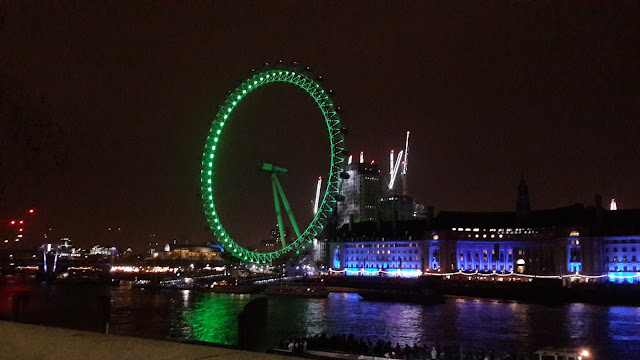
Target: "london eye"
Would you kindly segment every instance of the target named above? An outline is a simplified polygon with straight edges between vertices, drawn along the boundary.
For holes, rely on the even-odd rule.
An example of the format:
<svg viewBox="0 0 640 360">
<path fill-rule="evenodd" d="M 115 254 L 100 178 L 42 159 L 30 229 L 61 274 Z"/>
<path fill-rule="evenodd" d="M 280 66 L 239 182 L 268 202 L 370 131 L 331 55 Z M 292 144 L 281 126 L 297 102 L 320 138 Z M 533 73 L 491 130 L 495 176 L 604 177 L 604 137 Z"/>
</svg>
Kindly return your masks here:
<svg viewBox="0 0 640 360">
<path fill-rule="evenodd" d="M 205 215 L 210 229 L 221 246 L 230 254 L 242 262 L 258 264 L 270 264 L 288 254 L 299 255 L 322 231 L 333 211 L 339 195 L 339 185 L 343 169 L 345 153 L 343 127 L 334 102 L 329 93 L 309 72 L 292 67 L 279 64 L 264 68 L 245 80 L 229 94 L 213 119 L 204 148 L 201 171 L 201 191 Z M 214 196 L 216 167 L 216 153 L 219 142 L 224 133 L 225 125 L 234 111 L 248 94 L 262 86 L 275 83 L 284 83 L 293 85 L 301 89 L 314 100 L 324 119 L 328 132 L 330 146 L 328 155 L 330 162 L 325 193 L 316 204 L 315 215 L 306 228 L 299 229 L 287 200 L 286 196 L 277 176 L 284 174 L 288 170 L 269 163 L 261 163 L 261 168 L 270 174 L 272 185 L 274 204 L 282 246 L 280 249 L 270 252 L 256 252 L 240 245 L 226 229 L 219 216 L 219 212 L 225 210 L 217 207 Z M 281 210 L 283 207 L 295 233 L 292 239 L 287 243 L 284 236 L 284 215 Z"/>
</svg>

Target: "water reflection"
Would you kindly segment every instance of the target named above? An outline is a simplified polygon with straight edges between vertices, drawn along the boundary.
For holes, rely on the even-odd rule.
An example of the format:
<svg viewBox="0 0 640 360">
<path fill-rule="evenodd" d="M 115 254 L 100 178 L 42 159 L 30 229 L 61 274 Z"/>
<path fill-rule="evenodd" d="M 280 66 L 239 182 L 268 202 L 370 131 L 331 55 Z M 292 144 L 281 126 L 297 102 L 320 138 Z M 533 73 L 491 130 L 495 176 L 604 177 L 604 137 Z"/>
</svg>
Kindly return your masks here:
<svg viewBox="0 0 640 360">
<path fill-rule="evenodd" d="M 237 343 L 237 339 L 238 325 L 237 318 L 242 309 L 250 300 L 249 295 L 234 295 L 203 293 L 198 293 L 197 299 L 190 308 L 184 310 L 183 315 L 186 319 L 189 326 L 188 333 L 184 334 L 186 338 L 191 339 L 222 344 L 233 345 Z"/>
<path fill-rule="evenodd" d="M 433 344 L 436 340 L 442 345 L 462 345 L 465 349 L 492 348 L 498 352 L 509 350 L 533 351 L 544 346 L 572 347 L 587 346 L 600 358 L 634 359 L 640 351 L 640 308 L 630 307 L 572 304 L 552 307 L 530 304 L 508 303 L 486 300 L 450 299 L 444 304 L 431 306 L 363 301 L 357 294 L 333 293 L 325 299 L 270 297 L 268 307 L 267 340 L 274 345 L 286 338 L 322 334 L 353 334 L 359 338 L 382 339 L 401 344 Z M 187 339 L 234 345 L 237 341 L 237 316 L 246 304 L 256 296 L 217 294 L 189 291 L 147 290 L 121 286 L 114 287 L 88 286 L 79 287 L 34 283 L 27 286 L 11 284 L 0 284 L 0 319 L 102 332 L 105 320 L 110 321 L 110 333 L 115 334 L 164 339 Z"/>
</svg>

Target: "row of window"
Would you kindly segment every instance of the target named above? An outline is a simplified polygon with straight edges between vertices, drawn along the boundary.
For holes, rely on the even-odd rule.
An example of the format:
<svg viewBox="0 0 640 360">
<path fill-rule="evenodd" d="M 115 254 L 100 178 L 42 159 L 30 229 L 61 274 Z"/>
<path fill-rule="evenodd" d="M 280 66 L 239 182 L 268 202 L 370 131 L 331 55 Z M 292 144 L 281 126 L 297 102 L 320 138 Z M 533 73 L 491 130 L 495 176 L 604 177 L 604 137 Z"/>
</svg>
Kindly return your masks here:
<svg viewBox="0 0 640 360">
<path fill-rule="evenodd" d="M 466 267 L 462 265 L 457 266 L 461 270 L 474 271 L 472 270 L 485 271 L 490 271 L 488 270 L 497 271 L 513 271 L 513 264 L 507 264 L 507 266 L 503 265 L 498 266 L 492 265 L 490 270 L 488 265 L 482 265 L 484 266 L 476 265 L 475 266 L 475 267 L 470 264 L 469 263 Z"/>
<path fill-rule="evenodd" d="M 344 246 L 347 248 L 354 248 L 352 247 L 361 248 L 365 248 L 372 247 L 378 248 L 383 247 L 381 248 L 392 247 L 400 247 L 404 246 L 413 247 L 417 247 L 420 245 L 418 244 L 411 243 L 407 244 L 398 244 L 393 243 L 389 244 L 358 244 L 352 245 L 348 244 Z M 382 238 L 382 241 L 384 241 L 384 238 Z"/>
<path fill-rule="evenodd" d="M 627 252 L 627 248 L 626 247 L 622 247 L 621 250 L 621 252 Z M 637 248 L 635 247 L 631 247 L 631 252 L 636 252 L 637 250 Z M 618 248 L 616 247 L 615 246 L 612 250 L 612 252 L 618 252 Z M 605 248 L 605 253 L 608 253 L 610 249 L 609 248 Z"/>
<path fill-rule="evenodd" d="M 631 271 L 631 268 L 632 267 L 622 266 L 610 266 L 608 270 L 614 272 L 619 271 L 623 271 L 625 272 L 630 271 L 636 272 L 638 271 L 638 267 L 637 266 L 633 266 Z"/>
<path fill-rule="evenodd" d="M 375 256 L 373 257 L 349 257 L 348 256 L 347 261 L 364 261 L 368 260 L 387 261 L 395 261 L 396 257 L 395 256 L 391 257 L 387 256 L 388 257 L 380 256 Z M 412 256 L 399 256 L 398 255 L 397 260 L 402 261 L 412 261 Z M 413 260 L 418 261 L 420 260 L 419 256 L 415 256 Z"/>
<path fill-rule="evenodd" d="M 412 249 L 406 250 L 386 250 L 382 249 L 384 250 L 366 250 L 366 254 L 386 254 L 392 254 L 398 253 L 398 254 L 402 253 L 406 254 L 407 253 L 412 254 L 410 253 L 415 253 L 417 254 L 421 252 L 417 249 L 413 250 Z M 346 250 L 345 253 L 348 254 L 365 254 L 365 250 Z"/>
<path fill-rule="evenodd" d="M 638 240 L 606 240 L 605 243 L 605 245 L 614 244 L 629 244 L 638 243 Z"/>
<path fill-rule="evenodd" d="M 361 263 L 363 262 L 358 263 L 352 262 L 354 263 L 347 262 L 346 265 L 347 268 L 364 268 L 371 269 L 369 268 L 384 269 L 421 269 L 421 264 L 411 263 Z"/>
<path fill-rule="evenodd" d="M 631 261 L 634 262 L 638 261 L 636 256 L 635 255 L 631 257 Z M 618 256 L 614 256 L 612 262 L 620 262 L 617 260 L 619 260 Z M 628 260 L 627 256 L 623 256 L 621 262 L 627 262 Z M 609 261 L 609 256 L 605 257 L 605 263 L 608 263 Z"/>
</svg>

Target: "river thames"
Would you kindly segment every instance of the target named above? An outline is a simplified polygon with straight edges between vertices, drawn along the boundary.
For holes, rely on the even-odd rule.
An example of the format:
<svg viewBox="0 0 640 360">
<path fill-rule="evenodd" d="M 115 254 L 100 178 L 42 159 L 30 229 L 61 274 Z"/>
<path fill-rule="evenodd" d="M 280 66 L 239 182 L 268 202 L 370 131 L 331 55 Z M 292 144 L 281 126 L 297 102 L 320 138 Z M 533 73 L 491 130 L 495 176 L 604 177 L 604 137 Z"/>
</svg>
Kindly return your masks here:
<svg viewBox="0 0 640 360">
<path fill-rule="evenodd" d="M 276 297 L 269 297 L 267 339 L 272 345 L 291 337 L 310 336 L 325 333 L 329 335 L 351 333 L 360 338 L 380 339 L 402 344 L 432 344 L 437 340 L 440 344 L 461 346 L 467 349 L 492 349 L 498 353 L 510 351 L 532 352 L 544 346 L 565 347 L 585 347 L 591 349 L 598 359 L 640 359 L 640 307 L 586 305 L 578 303 L 549 307 L 541 305 L 473 299 L 448 298 L 445 304 L 423 305 L 364 301 L 355 293 L 331 293 L 327 299 L 315 299 Z M 112 286 L 72 286 L 34 282 L 23 284 L 0 284 L 0 319 L 93 331 L 103 331 L 105 322 L 109 322 L 109 333 L 158 339 L 202 341 L 235 346 L 237 339 L 237 316 L 247 302 L 260 295 L 229 295 L 186 290 L 151 290 L 134 288 L 128 285 Z"/>
</svg>

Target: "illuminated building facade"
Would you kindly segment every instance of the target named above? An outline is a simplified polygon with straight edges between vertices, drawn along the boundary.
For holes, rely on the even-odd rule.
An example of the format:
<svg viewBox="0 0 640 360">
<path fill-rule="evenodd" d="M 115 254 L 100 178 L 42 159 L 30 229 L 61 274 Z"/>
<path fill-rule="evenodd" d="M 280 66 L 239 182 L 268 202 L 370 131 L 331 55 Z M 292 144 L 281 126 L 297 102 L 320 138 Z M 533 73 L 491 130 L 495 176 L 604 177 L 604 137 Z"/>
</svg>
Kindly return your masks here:
<svg viewBox="0 0 640 360">
<path fill-rule="evenodd" d="M 441 254 L 441 262 L 445 271 L 456 270 L 486 272 L 511 272 L 527 274 L 546 275 L 562 274 L 579 272 L 585 274 L 595 275 L 601 273 L 599 239 L 591 235 L 593 231 L 590 220 L 594 211 L 579 204 L 573 206 L 547 210 L 529 211 L 524 215 L 518 212 L 475 213 L 471 212 L 455 212 L 441 211 L 436 218 L 433 232 L 443 243 L 447 250 Z"/>
<path fill-rule="evenodd" d="M 188 244 L 171 245 L 169 251 L 161 251 L 152 253 L 151 257 L 144 260 L 174 260 L 197 261 L 220 261 L 222 260 L 220 247 L 212 246 Z"/>
<path fill-rule="evenodd" d="M 640 284 L 640 209 L 626 209 L 622 210 L 603 211 L 602 234 L 601 240 L 602 246 L 602 255 L 604 270 L 608 275 L 612 282 L 623 283 L 635 283 Z"/>
<path fill-rule="evenodd" d="M 526 206 L 517 206 L 515 212 L 459 212 L 441 211 L 432 222 L 414 220 L 391 222 L 368 222 L 344 227 L 330 240 L 329 263 L 332 271 L 361 276 L 418 276 L 424 272 L 439 273 L 462 272 L 527 274 L 532 275 L 564 275 L 577 273 L 606 281 L 632 283 L 640 283 L 640 209 L 605 211 L 600 200 L 597 196 L 594 207 L 586 207 L 580 204 L 554 209 L 532 211 Z"/>
<path fill-rule="evenodd" d="M 348 275 L 379 276 L 377 275 L 412 277 L 422 275 L 424 264 L 429 262 L 430 241 L 424 240 L 428 227 L 427 220 L 415 220 L 413 221 L 383 222 L 364 222 L 343 226 L 329 242 L 330 268 L 335 271 L 343 271 Z"/>
</svg>

